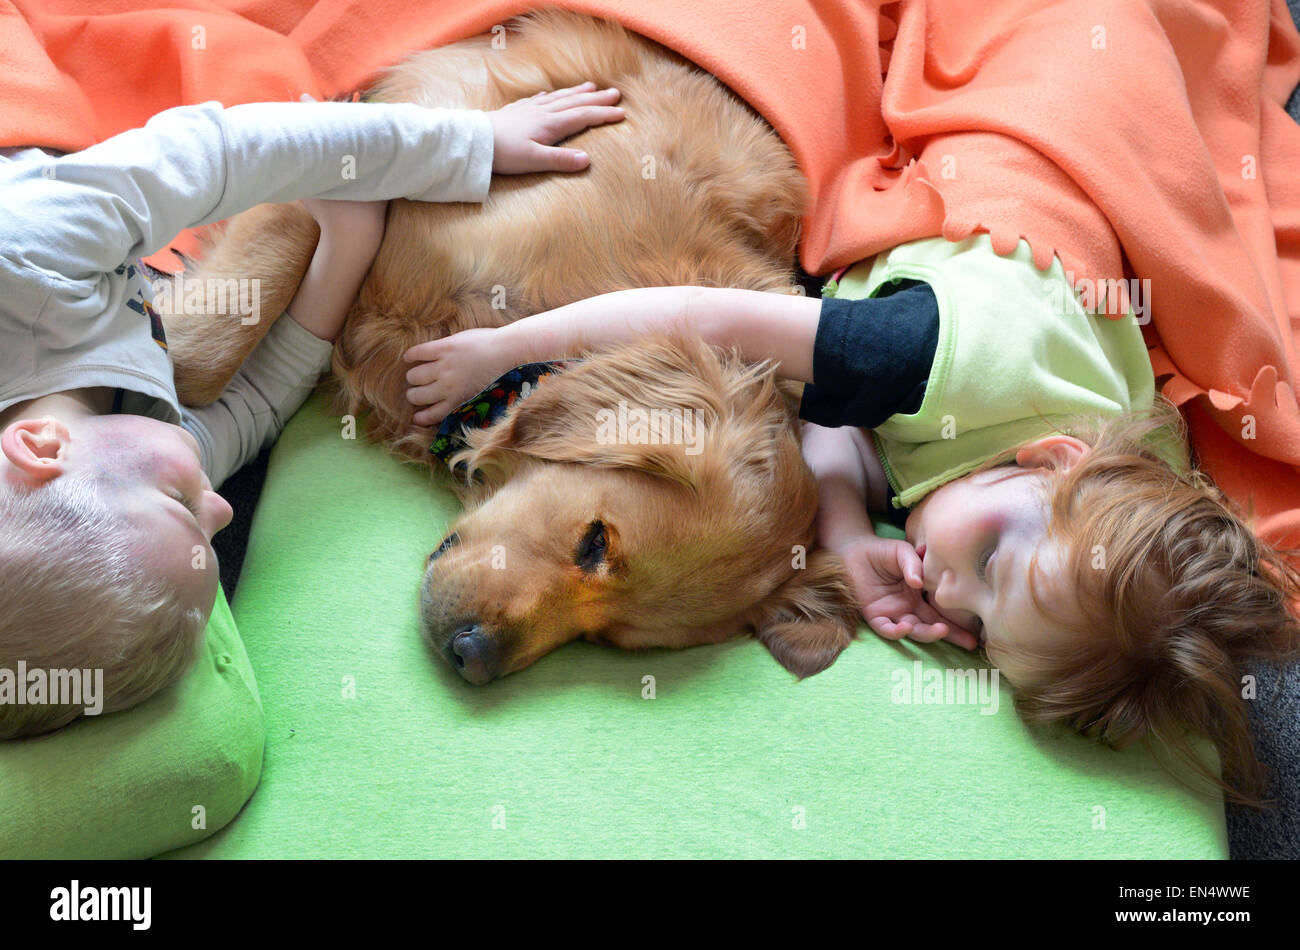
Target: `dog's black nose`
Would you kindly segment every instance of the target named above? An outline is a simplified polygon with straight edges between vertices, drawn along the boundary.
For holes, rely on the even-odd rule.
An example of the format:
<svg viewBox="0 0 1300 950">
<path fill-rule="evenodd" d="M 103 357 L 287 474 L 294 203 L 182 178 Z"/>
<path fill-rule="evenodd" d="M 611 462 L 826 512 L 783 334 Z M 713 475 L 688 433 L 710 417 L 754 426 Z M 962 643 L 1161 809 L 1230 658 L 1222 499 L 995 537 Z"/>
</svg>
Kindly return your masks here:
<svg viewBox="0 0 1300 950">
<path fill-rule="evenodd" d="M 493 642 L 481 629 L 478 624 L 466 624 L 453 633 L 451 643 L 451 658 L 457 670 L 466 680 L 475 685 L 482 685 L 495 678 L 495 667 L 496 657 Z"/>
</svg>

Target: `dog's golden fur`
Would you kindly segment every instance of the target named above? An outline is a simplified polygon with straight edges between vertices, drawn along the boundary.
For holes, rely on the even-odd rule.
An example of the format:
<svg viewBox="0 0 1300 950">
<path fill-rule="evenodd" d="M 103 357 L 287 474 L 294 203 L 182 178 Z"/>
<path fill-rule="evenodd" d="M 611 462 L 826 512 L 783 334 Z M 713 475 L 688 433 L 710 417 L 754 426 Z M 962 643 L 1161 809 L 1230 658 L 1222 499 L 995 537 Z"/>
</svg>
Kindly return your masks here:
<svg viewBox="0 0 1300 950">
<path fill-rule="evenodd" d="M 462 542 L 430 562 L 423 597 L 426 632 L 440 647 L 452 621 L 474 620 L 497 631 L 496 676 L 520 668 L 568 639 L 583 635 L 629 646 L 700 644 L 752 628 L 786 666 L 803 676 L 824 668 L 846 646 L 854 628 L 851 601 L 832 556 L 814 553 L 805 567 L 791 563 L 811 545 L 816 486 L 798 454 L 797 424 L 770 368 L 753 369 L 687 339 L 623 346 L 549 381 L 491 431 L 471 436 L 471 463 L 495 473 L 470 493 L 468 512 L 452 527 Z M 392 70 L 369 95 L 371 99 L 489 110 L 540 91 L 592 81 L 621 89 L 626 121 L 585 131 L 566 142 L 591 154 L 585 173 L 497 178 L 484 205 L 391 202 L 384 243 L 334 349 L 340 413 L 367 414 L 369 434 L 408 458 L 426 458 L 430 432 L 412 428 L 401 354 L 412 344 L 472 327 L 489 326 L 624 287 L 691 284 L 793 292 L 793 260 L 806 189 L 789 152 L 767 125 L 718 81 L 669 51 L 612 23 L 551 10 L 513 21 L 504 51 L 482 36 L 416 56 Z M 190 278 L 261 277 L 263 313 L 282 313 L 307 266 L 318 234 L 315 224 L 297 204 L 259 207 L 236 219 Z M 237 319 L 170 317 L 166 321 L 183 401 L 196 405 L 213 400 L 270 324 L 243 328 Z M 595 446 L 590 431 L 596 405 L 615 406 L 620 395 L 634 405 L 708 409 L 708 450 L 690 458 L 677 446 Z M 610 569 L 602 578 L 573 573 L 573 532 L 599 515 L 610 525 Z M 493 572 L 482 553 L 494 543 L 505 546 L 510 569 Z"/>
<path fill-rule="evenodd" d="M 686 646 L 753 632 L 783 665 L 802 677 L 820 672 L 848 645 L 855 626 L 853 604 L 837 557 L 813 549 L 816 484 L 800 453 L 794 402 L 782 394 L 770 367 L 745 365 L 735 354 L 722 355 L 695 337 L 661 337 L 621 346 L 546 380 L 497 425 L 468 434 L 468 447 L 455 457 L 482 478 L 466 492 L 467 512 L 452 526 L 455 542 L 429 559 L 421 601 L 426 636 L 458 667 L 449 639 L 456 631 L 478 626 L 495 644 L 489 674 L 504 676 L 578 635 L 623 647 Z M 598 418 L 618 403 L 695 413 L 703 425 L 702 451 L 691 453 L 659 431 L 643 444 L 609 443 L 598 438 Z M 574 558 L 586 531 L 599 522 L 608 538 L 604 558 L 589 570 Z M 506 558 L 502 571 L 488 569 L 497 554 Z"/>
</svg>

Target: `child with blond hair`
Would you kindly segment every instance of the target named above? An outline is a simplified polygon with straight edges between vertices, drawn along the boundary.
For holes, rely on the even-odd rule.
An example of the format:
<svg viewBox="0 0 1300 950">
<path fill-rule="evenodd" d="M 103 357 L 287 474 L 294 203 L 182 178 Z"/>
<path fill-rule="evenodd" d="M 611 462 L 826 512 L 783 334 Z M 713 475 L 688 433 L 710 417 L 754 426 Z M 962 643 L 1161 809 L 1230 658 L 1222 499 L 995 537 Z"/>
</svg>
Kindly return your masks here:
<svg viewBox="0 0 1300 950">
<path fill-rule="evenodd" d="M 589 163 L 585 154 L 553 144 L 590 125 L 621 120 L 617 91 L 588 84 L 520 100 L 492 113 L 367 103 L 258 103 L 223 109 L 218 102 L 177 108 L 82 152 L 56 157 L 38 149 L 6 150 L 0 163 L 0 739 L 46 732 L 72 721 L 86 708 L 37 685 L 57 682 L 59 671 L 95 670 L 103 684 L 102 712 L 127 709 L 178 679 L 195 657 L 216 596 L 219 575 L 210 539 L 231 520 L 231 508 L 214 489 L 273 440 L 328 367 L 333 341 L 382 241 L 387 199 L 482 202 L 493 173 L 577 172 Z M 313 260 L 283 320 L 278 319 L 216 404 L 191 411 L 179 406 L 154 293 L 163 294 L 139 259 L 160 250 L 179 230 L 225 219 L 256 204 L 302 198 L 322 229 Z"/>
</svg>

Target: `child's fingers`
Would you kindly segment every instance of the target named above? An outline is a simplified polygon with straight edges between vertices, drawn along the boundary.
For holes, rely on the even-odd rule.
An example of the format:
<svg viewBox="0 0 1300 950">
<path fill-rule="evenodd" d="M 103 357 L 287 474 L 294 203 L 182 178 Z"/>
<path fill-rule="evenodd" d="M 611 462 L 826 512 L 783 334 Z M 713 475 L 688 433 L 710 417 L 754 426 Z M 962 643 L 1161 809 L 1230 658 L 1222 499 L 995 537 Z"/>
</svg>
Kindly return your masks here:
<svg viewBox="0 0 1300 950">
<path fill-rule="evenodd" d="M 430 384 L 436 381 L 439 375 L 439 364 L 435 362 L 425 362 L 419 364 L 407 371 L 405 378 L 407 382 L 413 386 L 422 386 Z"/>
<path fill-rule="evenodd" d="M 431 340 L 410 347 L 404 354 L 404 361 L 409 362 L 427 362 L 432 360 L 438 355 L 440 340 Z"/>
<path fill-rule="evenodd" d="M 872 630 L 886 639 L 897 640 L 907 637 L 912 631 L 912 622 L 906 617 L 896 622 L 887 617 L 881 616 L 869 618 L 868 623 Z"/>
<path fill-rule="evenodd" d="M 558 141 L 589 127 L 620 121 L 625 117 L 622 107 L 604 106 L 583 106 L 557 113 L 551 121 L 552 141 Z"/>
<path fill-rule="evenodd" d="M 924 642 L 931 642 L 941 639 L 946 639 L 955 645 L 968 649 L 974 649 L 978 644 L 977 638 L 970 632 L 943 617 L 933 606 L 927 603 L 922 603 L 917 610 L 921 622 L 920 627 L 929 631 Z M 914 636 L 913 639 L 920 639 Z"/>
<path fill-rule="evenodd" d="M 957 646 L 972 651 L 978 648 L 978 639 L 972 634 L 966 631 L 959 629 L 953 629 L 946 636 L 947 640 Z"/>
<path fill-rule="evenodd" d="M 586 153 L 575 149 L 538 145 L 530 154 L 529 167 L 535 171 L 548 171 L 567 172 L 580 171 L 588 166 L 590 159 Z"/>
<path fill-rule="evenodd" d="M 545 104 L 549 112 L 558 112 L 583 107 L 610 107 L 622 97 L 620 91 L 614 88 L 609 88 L 593 92 L 581 92 L 551 101 Z"/>
<path fill-rule="evenodd" d="M 899 622 L 899 626 L 907 628 L 909 637 L 913 633 L 921 622 L 915 614 L 910 613 L 903 616 Z"/>
<path fill-rule="evenodd" d="M 923 565 L 915 550 L 909 543 L 904 542 L 897 545 L 897 563 L 901 574 L 908 586 L 919 589 L 924 585 L 923 573 Z"/>
<path fill-rule="evenodd" d="M 439 402 L 441 397 L 441 391 L 437 384 L 409 388 L 406 392 L 407 401 L 413 405 L 424 406 L 432 406 Z"/>
<path fill-rule="evenodd" d="M 949 628 L 943 623 L 930 624 L 922 622 L 917 622 L 909 636 L 914 642 L 929 643 L 943 639 L 950 634 Z"/>
<path fill-rule="evenodd" d="M 579 92 L 584 92 L 589 90 L 595 88 L 596 84 L 592 81 L 587 81 L 577 86 L 564 88 L 559 90 L 547 91 L 542 91 L 527 99 L 520 101 L 530 101 L 536 103 L 545 103 L 557 98 Z"/>
<path fill-rule="evenodd" d="M 929 623 L 923 623 L 918 627 L 926 632 L 923 640 L 914 633 L 912 638 L 925 642 L 932 642 L 944 639 L 964 649 L 973 650 L 978 647 L 978 640 L 975 635 L 955 624 L 945 621 L 937 621 Z"/>
</svg>

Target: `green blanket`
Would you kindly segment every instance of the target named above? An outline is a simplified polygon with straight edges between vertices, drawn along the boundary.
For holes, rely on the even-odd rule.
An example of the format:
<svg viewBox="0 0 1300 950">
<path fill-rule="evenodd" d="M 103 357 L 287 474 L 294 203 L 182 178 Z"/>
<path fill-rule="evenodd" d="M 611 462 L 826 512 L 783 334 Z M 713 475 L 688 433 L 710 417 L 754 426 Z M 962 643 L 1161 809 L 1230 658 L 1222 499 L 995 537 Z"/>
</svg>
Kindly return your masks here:
<svg viewBox="0 0 1300 950">
<path fill-rule="evenodd" d="M 888 643 L 867 632 L 826 672 L 798 683 L 752 639 L 684 650 L 629 653 L 584 643 L 570 644 L 524 671 L 482 688 L 467 685 L 424 647 L 418 635 L 417 594 L 425 558 L 458 510 L 454 498 L 422 469 L 393 462 L 381 448 L 341 437 L 345 429 L 318 393 L 289 425 L 275 449 L 233 608 L 259 682 L 268 735 L 262 784 L 241 815 L 220 832 L 174 856 L 248 858 L 341 857 L 1226 857 L 1223 804 L 1187 793 L 1139 747 L 1121 754 L 1061 732 L 1032 733 L 1016 718 L 1004 683 L 998 705 L 937 702 L 932 679 L 953 668 L 982 667 L 960 648 Z"/>
</svg>

